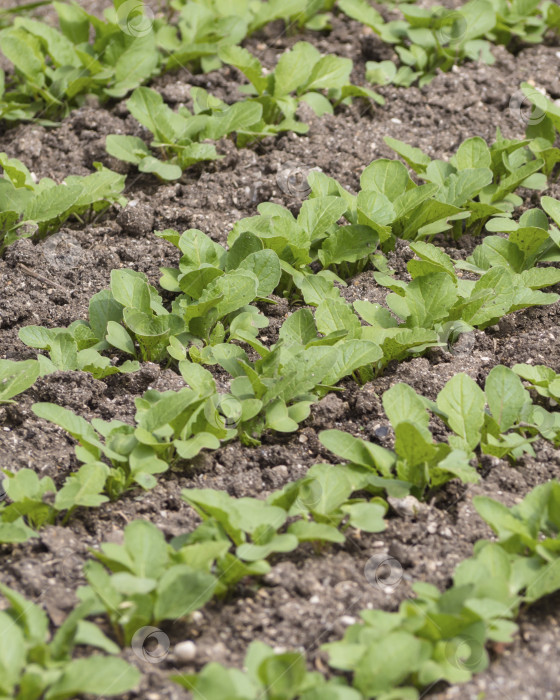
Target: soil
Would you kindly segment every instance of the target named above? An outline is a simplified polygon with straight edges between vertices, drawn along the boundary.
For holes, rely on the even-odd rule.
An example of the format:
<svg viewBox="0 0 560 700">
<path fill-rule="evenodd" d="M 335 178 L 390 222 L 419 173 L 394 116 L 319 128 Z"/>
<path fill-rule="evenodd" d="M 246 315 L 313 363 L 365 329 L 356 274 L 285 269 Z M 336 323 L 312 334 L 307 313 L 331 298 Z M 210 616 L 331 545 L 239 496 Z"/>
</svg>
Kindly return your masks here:
<svg viewBox="0 0 560 700">
<path fill-rule="evenodd" d="M 223 244 L 236 219 L 256 214 L 259 202 L 274 201 L 297 212 L 301 199 L 284 186 L 283 171 L 319 169 L 355 192 L 362 169 L 376 158 L 394 156 L 382 139 L 388 135 L 418 146 L 433 157 L 448 158 L 465 138 L 477 135 L 491 141 L 498 126 L 505 137 L 523 137 L 525 121 L 509 104 L 522 81 L 530 80 L 560 99 L 560 47 L 543 45 L 522 48 L 515 56 L 498 46 L 494 65 L 467 63 L 438 76 L 425 88 L 380 88 L 386 106 L 367 106 L 357 102 L 321 119 L 301 112 L 310 125 L 309 135 L 286 134 L 238 151 L 227 139 L 218 144 L 223 160 L 190 169 L 177 184 L 163 185 L 105 154 L 104 137 L 112 132 L 149 137 L 128 114 L 125 102 L 101 105 L 94 100 L 71 113 L 56 130 L 25 124 L 0 134 L 0 150 L 22 160 L 36 176 L 61 180 L 69 174 L 87 175 L 97 161 L 126 174 L 128 206 L 87 225 L 69 221 L 58 234 L 45 242 L 18 241 L 0 261 L 0 358 L 25 359 L 36 355 L 18 340 L 18 329 L 31 324 L 58 327 L 86 317 L 90 296 L 109 285 L 110 269 L 125 267 L 141 271 L 157 284 L 160 267 L 177 265 L 178 253 L 172 245 L 152 235 L 152 230 L 199 228 Z M 467 488 L 451 481 L 415 517 L 391 508 L 386 532 L 350 537 L 344 545 L 317 550 L 308 545 L 273 560 L 272 571 L 260 582 L 243 583 L 224 601 L 213 601 L 188 621 L 161 626 L 170 639 L 170 653 L 159 665 L 140 661 L 129 647 L 122 655 L 145 672 L 140 689 L 121 698 L 178 699 L 189 695 L 166 678 L 172 670 L 191 672 L 212 660 L 240 667 L 248 644 L 257 638 L 275 647 L 305 651 L 312 667 L 325 671 L 326 657 L 319 645 L 338 639 L 362 608 L 393 609 L 410 594 L 413 581 L 427 581 L 443 588 L 449 585 L 454 567 L 472 553 L 473 543 L 492 534 L 473 509 L 472 497 L 482 493 L 512 506 L 536 485 L 560 476 L 560 451 L 543 441 L 535 443 L 535 454 L 516 463 L 483 457 L 481 483 Z M 342 382 L 342 391 L 319 402 L 301 429 L 291 436 L 265 434 L 261 447 L 246 448 L 236 442 L 197 457 L 184 472 L 168 471 L 151 492 L 133 491 L 97 509 L 78 511 L 66 527 L 45 527 L 38 538 L 23 545 L 0 547 L 0 580 L 43 606 L 56 627 L 76 602 L 75 591 L 84 581 L 81 570 L 89 549 L 106 540 L 119 542 L 126 524 L 136 518 L 150 519 L 170 537 L 194 529 L 198 519 L 179 494 L 186 487 L 226 489 L 232 496 L 263 496 L 302 476 L 312 464 L 334 460 L 318 441 L 319 431 L 336 427 L 391 447 L 392 433 L 381 406 L 381 393 L 401 380 L 432 400 L 452 375 L 462 370 L 482 384 L 492 366 L 519 362 L 544 363 L 560 372 L 560 302 L 548 307 L 518 312 L 485 331 L 475 331 L 468 345 L 453 352 L 441 351 L 390 366 L 381 377 L 360 388 L 351 381 Z M 0 407 L 0 467 L 17 470 L 26 466 L 61 483 L 77 466 L 72 441 L 63 431 L 36 417 L 30 409 L 35 401 L 53 401 L 87 418 L 132 420 L 135 399 L 149 387 L 161 390 L 183 386 L 181 378 L 171 370 L 147 362 L 139 372 L 99 381 L 82 372 L 59 372 L 41 379 L 12 406 Z M 552 661 L 560 650 L 560 596 L 554 596 L 523 612 L 514 644 L 495 653 L 491 667 L 464 686 L 431 688 L 430 694 L 437 699 L 537 700 L 560 697 L 560 680 Z M 363 81 L 365 61 L 391 58 L 391 51 L 358 23 L 335 17 L 331 34 L 284 35 L 279 25 L 270 26 L 245 44 L 271 67 L 281 52 L 301 38 L 322 50 L 353 58 L 356 82 Z M 189 85 L 201 85 L 229 102 L 237 98 L 238 73 L 228 68 L 196 77 L 186 70 L 158 78 L 153 84 L 172 107 L 189 103 Z M 369 584 L 363 570 L 369 558 L 381 552 L 396 558 L 404 569 L 401 582 L 389 593 Z M 351 281 L 343 292 L 344 298 L 383 301 L 385 290 L 377 287 L 369 270 Z M 465 258 L 477 242 L 466 237 L 458 242 L 442 238 L 439 242 L 452 257 Z M 388 257 L 392 267 L 406 280 L 405 262 L 413 255 L 404 242 Z M 184 666 L 173 652 L 175 644 L 190 639 L 196 643 L 195 659 Z M 271 327 L 292 311 L 285 302 L 276 308 Z M 539 204 L 537 194 L 525 191 L 523 209 Z M 560 198 L 560 184 L 552 182 L 544 194 Z M 107 2 L 90 2 L 87 9 L 99 11 Z"/>
</svg>

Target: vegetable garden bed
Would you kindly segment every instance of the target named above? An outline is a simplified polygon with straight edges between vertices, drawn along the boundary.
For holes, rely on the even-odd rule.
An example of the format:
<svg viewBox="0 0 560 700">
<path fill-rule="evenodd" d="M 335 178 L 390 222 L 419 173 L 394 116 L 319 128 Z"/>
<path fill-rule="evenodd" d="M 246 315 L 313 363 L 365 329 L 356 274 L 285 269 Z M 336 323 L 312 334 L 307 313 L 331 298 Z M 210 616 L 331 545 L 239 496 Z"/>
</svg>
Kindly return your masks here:
<svg viewBox="0 0 560 700">
<path fill-rule="evenodd" d="M 0 516 L 0 698 L 188 698 L 191 686 L 200 700 L 414 698 L 557 698 L 560 686 L 552 661 L 560 648 L 558 550 L 560 511 L 559 317 L 560 189 L 557 178 L 560 82 L 558 2 L 530 9 L 510 42 L 496 28 L 483 30 L 495 62 L 435 59 L 433 80 L 410 58 L 408 70 L 422 73 L 411 86 L 366 81 L 409 59 L 377 31 L 362 3 L 348 1 L 249 21 L 247 38 L 235 23 L 217 28 L 238 41 L 212 52 L 212 37 L 195 58 L 171 42 L 134 81 L 120 75 L 61 96 L 48 69 L 40 90 L 20 66 L 14 78 L 9 42 L 0 34 L 7 88 L 2 100 L 0 217 L 0 466 L 6 473 Z M 144 11 L 118 1 L 113 25 L 130 48 L 176 17 L 163 2 Z M 456 51 L 472 21 L 452 0 L 435 36 Z M 54 2 L 20 15 L 58 27 Z M 90 37 L 76 17 L 65 14 L 69 36 Z M 235 50 L 237 42 L 261 60 L 261 73 Z M 81 2 L 82 8 L 101 18 L 109 2 Z M 387 22 L 400 16 L 393 4 L 375 5 Z M 345 61 L 303 70 L 327 54 Z M 41 49 L 36 27 L 16 22 Z M 433 3 L 409 3 L 410 17 Z M 498 2 L 478 0 L 477 15 Z M 21 16 L 0 14 L 2 27 Z"/>
</svg>

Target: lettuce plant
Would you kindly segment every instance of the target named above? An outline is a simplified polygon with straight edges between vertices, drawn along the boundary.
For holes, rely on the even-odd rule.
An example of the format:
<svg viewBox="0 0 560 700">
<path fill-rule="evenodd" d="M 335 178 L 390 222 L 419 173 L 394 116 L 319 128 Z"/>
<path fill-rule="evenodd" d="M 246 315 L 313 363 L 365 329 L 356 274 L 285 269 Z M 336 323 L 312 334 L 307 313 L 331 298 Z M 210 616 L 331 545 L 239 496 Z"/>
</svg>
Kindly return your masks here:
<svg viewBox="0 0 560 700">
<path fill-rule="evenodd" d="M 145 127 L 152 132 L 154 139 L 151 144 L 153 148 L 157 148 L 163 159 L 157 159 L 142 140 L 137 137 L 122 135 L 109 135 L 106 139 L 107 153 L 119 159 L 137 165 L 141 172 L 153 173 L 163 180 L 174 180 L 180 177 L 183 170 L 201 161 L 215 160 L 219 158 L 215 146 L 203 141 L 220 139 L 234 132 L 240 133 L 259 122 L 263 111 L 259 105 L 245 102 L 240 102 L 230 106 L 219 100 L 210 96 L 202 89 L 191 88 L 197 98 L 194 115 L 184 107 L 180 107 L 178 113 L 171 110 L 156 91 L 145 87 L 135 89 L 127 103 L 130 113 Z"/>
<path fill-rule="evenodd" d="M 43 123 L 52 124 L 51 120 L 65 115 L 71 107 L 80 106 L 87 94 L 95 94 L 102 98 L 121 98 L 158 72 L 161 60 L 156 46 L 155 35 L 140 3 L 131 11 L 125 0 L 114 0 L 114 7 L 106 9 L 104 21 L 89 14 L 77 4 L 53 3 L 59 18 L 60 31 L 40 21 L 24 17 L 16 17 L 13 26 L 0 31 L 0 50 L 14 66 L 15 75 L 0 81 L 0 115 L 9 121 L 34 119 L 39 112 Z M 95 36 L 90 43 L 90 32 Z"/>
<path fill-rule="evenodd" d="M 85 619 L 93 610 L 92 604 L 86 603 L 76 606 L 52 636 L 49 630 L 49 619 L 40 606 L 25 598 L 19 593 L 0 583 L 0 592 L 9 605 L 0 612 L 0 624 L 3 632 L 0 638 L 0 695 L 3 699 L 32 700 L 42 697 L 51 700 L 68 700 L 83 694 L 102 694 L 112 697 L 133 690 L 141 680 L 139 671 L 120 658 L 114 656 L 119 650 L 116 644 L 107 637 L 98 626 Z M 72 654 L 76 647 L 84 645 L 94 647 L 107 653 L 72 659 Z"/>
</svg>

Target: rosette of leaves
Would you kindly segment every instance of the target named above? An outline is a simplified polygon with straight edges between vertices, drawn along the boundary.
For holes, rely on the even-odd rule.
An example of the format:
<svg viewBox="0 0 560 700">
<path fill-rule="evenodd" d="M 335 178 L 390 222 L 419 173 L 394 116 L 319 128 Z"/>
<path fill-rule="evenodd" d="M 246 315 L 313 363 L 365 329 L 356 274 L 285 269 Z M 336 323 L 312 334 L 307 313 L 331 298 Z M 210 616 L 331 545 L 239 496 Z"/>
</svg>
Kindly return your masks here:
<svg viewBox="0 0 560 700">
<path fill-rule="evenodd" d="M 249 85 L 243 86 L 242 91 L 250 96 L 247 102 L 262 105 L 262 120 L 254 127 L 238 135 L 238 146 L 257 138 L 287 130 L 302 134 L 308 132 L 308 126 L 297 119 L 296 113 L 299 102 L 306 102 L 318 116 L 328 113 L 332 115 L 334 106 L 353 97 L 365 97 L 383 105 L 384 99 L 370 89 L 349 84 L 349 78 L 352 68 L 352 60 L 332 55 L 321 56 L 318 50 L 307 42 L 299 42 L 281 56 L 274 71 L 265 76 L 261 62 L 246 49 L 238 46 L 224 46 L 218 54 L 222 61 L 237 68 L 249 80 Z"/>
<path fill-rule="evenodd" d="M 8 158 L 6 154 L 2 152 L 0 159 L 3 174 L 0 178 L 0 255 L 12 243 L 20 238 L 33 237 L 42 238 L 56 231 L 67 219 L 74 217 L 80 220 L 85 217 L 90 219 L 99 215 L 115 202 L 125 206 L 127 200 L 122 195 L 126 178 L 106 168 L 99 163 L 93 163 L 98 172 L 85 176 L 68 176 L 61 185 L 49 178 L 43 178 L 37 183 L 25 165 L 20 160 Z"/>
<path fill-rule="evenodd" d="M 115 656 L 119 651 L 119 647 L 105 635 L 99 627 L 85 619 L 94 609 L 90 603 L 78 604 L 52 636 L 49 630 L 49 618 L 40 606 L 0 583 L 0 592 L 9 605 L 0 612 L 0 624 L 3 632 L 0 638 L 0 697 L 4 700 L 34 700 L 40 697 L 50 700 L 68 700 L 84 694 L 120 695 L 134 689 L 140 681 L 140 673 L 135 667 Z M 85 645 L 96 648 L 106 653 L 72 659 L 75 648 Z"/>
<path fill-rule="evenodd" d="M 259 122 L 263 113 L 260 105 L 247 102 L 239 102 L 230 106 L 199 88 L 192 88 L 191 92 L 195 97 L 193 114 L 184 105 L 175 113 L 164 101 L 160 94 L 151 88 L 142 87 L 136 89 L 127 102 L 128 109 L 135 118 L 154 135 L 151 146 L 161 154 L 162 159 L 157 158 L 143 140 L 135 136 L 119 135 L 109 135 L 106 139 L 107 152 L 118 159 L 137 165 L 141 172 L 154 174 L 159 178 L 166 181 L 178 179 L 185 169 L 199 162 L 219 159 L 215 145 L 204 141 L 216 141 L 234 132 L 241 133 Z"/>
</svg>

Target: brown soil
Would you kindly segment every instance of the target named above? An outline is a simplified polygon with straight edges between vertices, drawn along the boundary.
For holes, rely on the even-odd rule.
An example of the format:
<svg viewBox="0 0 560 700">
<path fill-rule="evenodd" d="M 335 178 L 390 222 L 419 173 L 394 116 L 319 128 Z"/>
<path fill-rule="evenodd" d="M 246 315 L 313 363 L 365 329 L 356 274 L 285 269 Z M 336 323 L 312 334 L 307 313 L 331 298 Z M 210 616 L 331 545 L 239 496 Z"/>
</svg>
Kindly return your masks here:
<svg viewBox="0 0 560 700">
<path fill-rule="evenodd" d="M 534 46 L 514 56 L 497 47 L 494 66 L 467 64 L 439 76 L 425 89 L 380 88 L 387 105 L 367 108 L 358 102 L 321 121 L 306 113 L 311 127 L 308 136 L 285 135 L 239 151 L 229 140 L 218 145 L 224 160 L 191 169 L 178 184 L 162 185 L 130 168 L 127 186 L 128 206 L 91 225 L 67 224 L 58 236 L 79 245 L 70 261 L 45 255 L 45 243 L 17 242 L 0 261 L 0 358 L 25 359 L 35 354 L 17 339 L 22 325 L 63 326 L 86 316 L 89 297 L 108 286 L 111 268 L 125 267 L 143 271 L 156 284 L 159 267 L 177 264 L 176 249 L 152 235 L 152 230 L 199 228 L 223 243 L 235 220 L 255 214 L 258 203 L 271 200 L 297 210 L 299 202 L 281 190 L 276 175 L 286 163 L 297 162 L 305 168 L 319 168 L 355 192 L 361 170 L 375 158 L 393 156 L 382 140 L 386 134 L 408 142 L 437 157 L 449 157 L 463 139 L 477 134 L 491 141 L 498 126 L 506 137 L 522 137 L 525 123 L 507 107 L 522 80 L 532 80 L 556 98 L 560 97 L 558 46 Z M 309 546 L 277 558 L 261 585 L 240 585 L 227 600 L 210 603 L 192 621 L 163 626 L 173 645 L 188 638 L 196 642 L 197 654 L 192 666 L 180 666 L 172 653 L 159 665 L 142 664 L 145 676 L 140 691 L 125 696 L 155 700 L 187 697 L 187 692 L 165 679 L 171 669 L 196 670 L 211 659 L 240 667 L 248 644 L 256 638 L 278 647 L 304 649 L 312 666 L 326 668 L 319 645 L 339 638 L 362 607 L 392 609 L 409 595 L 413 581 L 428 581 L 445 588 L 456 565 L 471 554 L 474 541 L 491 534 L 472 507 L 472 496 L 483 493 L 512 506 L 537 484 L 560 476 L 560 452 L 544 442 L 536 443 L 536 458 L 524 458 L 514 466 L 498 459 L 484 459 L 482 483 L 466 488 L 451 482 L 414 519 L 390 512 L 386 532 L 349 538 L 345 544 L 317 551 Z M 54 625 L 59 625 L 73 605 L 87 551 L 104 540 L 118 541 L 126 524 L 136 518 L 150 519 L 170 537 L 192 529 L 198 520 L 180 497 L 181 488 L 198 487 L 224 489 L 234 496 L 262 496 L 305 474 L 310 465 L 333 458 L 318 442 L 318 432 L 333 426 L 390 446 L 393 439 L 379 397 L 393 383 L 404 380 L 431 399 L 456 372 L 465 371 L 481 384 L 494 364 L 545 363 L 560 372 L 560 304 L 513 314 L 485 332 L 475 332 L 475 348 L 459 355 L 437 352 L 390 367 L 383 376 L 361 388 L 347 380 L 340 394 L 322 399 L 300 431 L 291 436 L 265 435 L 262 446 L 250 449 L 234 443 L 196 459 L 187 471 L 166 473 L 152 492 L 130 492 L 119 501 L 76 513 L 67 527 L 47 527 L 27 545 L 0 548 L 0 580 L 45 606 Z M 76 466 L 72 440 L 57 428 L 35 417 L 30 408 L 35 401 L 53 401 L 86 417 L 132 419 L 135 399 L 149 387 L 162 390 L 183 385 L 174 371 L 148 363 L 136 374 L 99 381 L 84 373 L 62 372 L 43 378 L 14 405 L 0 408 L 0 467 L 16 470 L 26 466 L 61 483 Z M 92 103 L 72 113 L 56 131 L 25 124 L 0 135 L 0 150 L 20 159 L 38 176 L 60 180 L 69 174 L 87 174 L 96 160 L 125 173 L 129 167 L 106 156 L 103 138 L 112 132 L 147 136 L 127 113 L 125 103 L 103 106 Z M 464 687 L 432 689 L 437 699 L 471 698 L 531 700 L 560 697 L 560 681 L 551 660 L 560 650 L 558 596 L 523 612 L 518 639 L 485 671 Z M 353 58 L 356 80 L 362 80 L 365 61 L 387 58 L 387 49 L 355 22 L 336 19 L 331 35 L 283 36 L 275 25 L 246 43 L 270 66 L 284 49 L 304 37 L 322 50 Z M 154 85 L 171 105 L 189 102 L 188 85 L 202 85 L 226 100 L 236 99 L 237 74 L 226 68 L 206 76 L 193 76 L 187 72 L 160 77 Z M 401 562 L 405 576 L 391 595 L 368 585 L 363 570 L 369 556 L 387 551 Z M 343 296 L 381 301 L 384 294 L 367 271 L 350 283 Z M 442 240 L 443 247 L 454 257 L 465 257 L 475 242 Z M 389 261 L 405 277 L 404 262 L 412 253 L 402 244 Z M 525 207 L 539 204 L 535 194 L 525 193 Z M 560 198 L 560 186 L 553 182 L 546 194 Z M 129 648 L 122 653 L 131 662 L 142 665 Z M 278 311 L 282 317 L 291 310 L 284 304 Z"/>
</svg>

